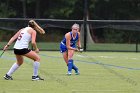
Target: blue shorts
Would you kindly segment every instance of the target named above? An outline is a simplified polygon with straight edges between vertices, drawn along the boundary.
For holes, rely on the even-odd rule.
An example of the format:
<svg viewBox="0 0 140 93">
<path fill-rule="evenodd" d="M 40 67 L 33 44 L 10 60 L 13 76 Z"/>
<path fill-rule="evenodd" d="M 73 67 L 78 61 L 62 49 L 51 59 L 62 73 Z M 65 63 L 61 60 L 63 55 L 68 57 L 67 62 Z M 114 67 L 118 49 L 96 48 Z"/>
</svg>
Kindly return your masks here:
<svg viewBox="0 0 140 93">
<path fill-rule="evenodd" d="M 67 51 L 68 50 L 66 46 L 67 45 L 65 45 L 62 43 L 60 43 L 60 52 L 62 53 Z M 71 47 L 76 48 L 76 45 L 72 45 Z"/>
</svg>

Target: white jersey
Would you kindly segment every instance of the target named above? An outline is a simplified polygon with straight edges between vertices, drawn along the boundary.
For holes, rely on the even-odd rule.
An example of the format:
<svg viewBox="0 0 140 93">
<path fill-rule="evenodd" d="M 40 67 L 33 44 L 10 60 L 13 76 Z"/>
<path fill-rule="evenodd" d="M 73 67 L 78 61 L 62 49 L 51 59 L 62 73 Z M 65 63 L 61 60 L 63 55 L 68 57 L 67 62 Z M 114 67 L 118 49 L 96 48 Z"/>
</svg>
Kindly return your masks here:
<svg viewBox="0 0 140 93">
<path fill-rule="evenodd" d="M 29 44 L 29 43 L 31 40 L 31 34 L 28 33 L 28 30 L 32 28 L 31 27 L 27 27 L 23 29 L 20 33 L 14 46 L 15 49 L 19 49 L 28 48 Z"/>
</svg>

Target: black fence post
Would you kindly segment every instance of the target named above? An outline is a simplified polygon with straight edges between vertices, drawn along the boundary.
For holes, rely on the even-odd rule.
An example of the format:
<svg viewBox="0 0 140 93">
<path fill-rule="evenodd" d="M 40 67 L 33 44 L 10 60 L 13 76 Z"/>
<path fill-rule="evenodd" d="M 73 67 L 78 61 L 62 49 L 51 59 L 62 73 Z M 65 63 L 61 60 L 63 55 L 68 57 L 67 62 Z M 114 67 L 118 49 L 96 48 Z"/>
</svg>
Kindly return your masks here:
<svg viewBox="0 0 140 93">
<path fill-rule="evenodd" d="M 87 10 L 88 12 L 87 5 L 87 0 L 84 0 L 84 24 L 83 22 L 84 26 L 84 51 L 86 51 L 87 47 Z"/>
<path fill-rule="evenodd" d="M 138 52 L 138 39 L 136 39 L 136 52 Z"/>
</svg>

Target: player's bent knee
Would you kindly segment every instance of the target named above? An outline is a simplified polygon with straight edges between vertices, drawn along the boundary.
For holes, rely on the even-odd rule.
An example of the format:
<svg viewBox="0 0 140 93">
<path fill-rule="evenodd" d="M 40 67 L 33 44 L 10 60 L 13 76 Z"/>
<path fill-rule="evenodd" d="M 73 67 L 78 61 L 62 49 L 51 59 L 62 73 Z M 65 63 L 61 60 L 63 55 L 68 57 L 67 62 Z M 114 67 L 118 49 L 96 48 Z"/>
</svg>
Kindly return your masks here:
<svg viewBox="0 0 140 93">
<path fill-rule="evenodd" d="M 35 62 L 36 61 L 40 62 L 40 57 L 36 57 L 38 58 L 35 58 Z"/>
<path fill-rule="evenodd" d="M 20 61 L 19 63 L 19 61 L 17 62 L 18 66 L 19 66 L 23 64 L 24 63 Z"/>
</svg>

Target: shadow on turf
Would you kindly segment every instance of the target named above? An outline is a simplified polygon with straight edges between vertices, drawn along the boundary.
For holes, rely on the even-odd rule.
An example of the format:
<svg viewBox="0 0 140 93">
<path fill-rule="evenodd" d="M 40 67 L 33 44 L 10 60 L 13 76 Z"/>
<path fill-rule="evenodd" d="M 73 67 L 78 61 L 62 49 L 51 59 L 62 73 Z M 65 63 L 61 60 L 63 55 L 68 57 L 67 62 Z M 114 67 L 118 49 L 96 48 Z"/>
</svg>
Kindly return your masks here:
<svg viewBox="0 0 140 93">
<path fill-rule="evenodd" d="M 67 83 L 61 79 L 56 77 L 51 73 L 49 73 L 43 70 L 40 70 L 40 73 L 47 75 L 47 77 L 51 78 L 51 79 L 56 81 L 58 83 L 64 86 L 67 86 Z"/>
<path fill-rule="evenodd" d="M 84 53 L 80 54 L 81 55 L 87 57 L 93 61 L 93 62 L 96 61 L 96 65 L 97 64 L 101 66 L 105 69 L 109 71 L 111 73 L 115 75 L 121 79 L 126 81 L 128 83 L 134 86 L 137 86 L 139 84 L 137 82 L 132 79 L 128 77 L 126 77 L 123 75 L 119 73 L 118 73 L 104 64 L 100 62 L 99 62 L 91 57 L 90 57 Z"/>
<path fill-rule="evenodd" d="M 118 73 L 110 68 L 109 69 L 106 65 L 105 67 L 102 63 L 98 64 L 100 65 L 105 69 L 109 71 L 111 73 L 117 76 L 121 79 L 126 81 L 128 83 L 132 85 L 137 86 L 138 85 L 137 82 L 128 77 L 126 77 L 123 75 L 119 73 Z"/>
</svg>

